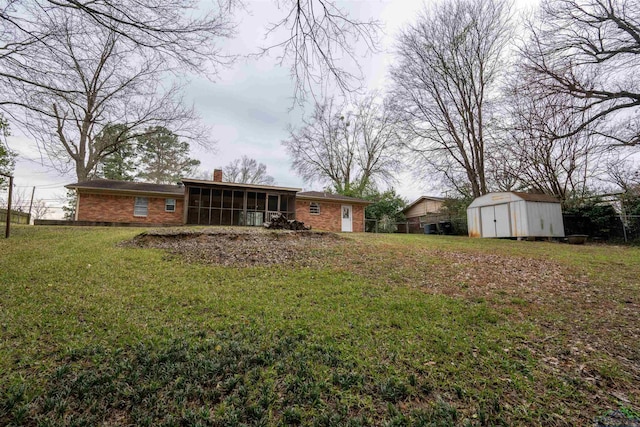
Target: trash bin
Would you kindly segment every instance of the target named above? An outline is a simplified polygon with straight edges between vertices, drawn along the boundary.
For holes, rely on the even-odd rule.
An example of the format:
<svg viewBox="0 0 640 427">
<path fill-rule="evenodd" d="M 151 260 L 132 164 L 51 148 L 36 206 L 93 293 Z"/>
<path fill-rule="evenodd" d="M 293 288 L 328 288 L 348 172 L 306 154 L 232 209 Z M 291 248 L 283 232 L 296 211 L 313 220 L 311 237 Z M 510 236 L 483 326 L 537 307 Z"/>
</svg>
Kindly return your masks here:
<svg viewBox="0 0 640 427">
<path fill-rule="evenodd" d="M 436 234 L 438 233 L 437 228 L 437 224 L 433 223 L 429 224 L 425 224 L 424 227 L 424 234 Z"/>
<path fill-rule="evenodd" d="M 449 235 L 453 234 L 453 230 L 452 223 L 451 221 L 442 221 L 439 223 L 440 227 L 441 233 L 445 235 Z"/>
</svg>

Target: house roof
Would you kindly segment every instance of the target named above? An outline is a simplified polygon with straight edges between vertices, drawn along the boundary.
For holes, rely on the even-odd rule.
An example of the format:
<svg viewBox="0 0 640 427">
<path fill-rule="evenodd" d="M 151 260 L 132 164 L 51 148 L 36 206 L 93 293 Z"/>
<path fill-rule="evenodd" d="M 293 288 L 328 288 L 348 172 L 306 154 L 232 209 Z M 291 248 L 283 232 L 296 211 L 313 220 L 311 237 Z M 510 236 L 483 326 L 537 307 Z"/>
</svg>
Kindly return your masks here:
<svg viewBox="0 0 640 427">
<path fill-rule="evenodd" d="M 348 202 L 362 204 L 372 204 L 373 202 L 367 200 L 336 194 L 317 191 L 307 191 L 305 192 L 298 192 L 296 197 L 300 199 L 323 200 L 331 201 Z"/>
<path fill-rule="evenodd" d="M 416 205 L 425 200 L 439 201 L 443 201 L 446 199 L 445 198 L 433 196 L 421 196 L 413 202 L 406 206 L 401 212 L 403 212 L 403 213 L 407 211 Z"/>
<path fill-rule="evenodd" d="M 137 193 L 156 194 L 179 196 L 184 196 L 184 187 L 177 185 L 156 184 L 150 183 L 113 180 L 98 179 L 94 180 L 81 182 L 70 184 L 64 187 L 71 189 L 96 190 L 114 192 Z"/>
<path fill-rule="evenodd" d="M 241 183 L 225 182 L 207 180 L 203 180 L 187 178 L 182 178 L 182 182 L 186 185 L 187 184 L 198 184 L 212 186 L 231 187 L 235 187 L 252 189 L 261 190 L 284 191 L 297 192 L 301 190 L 301 188 L 282 187 L 266 185 Z"/>
</svg>

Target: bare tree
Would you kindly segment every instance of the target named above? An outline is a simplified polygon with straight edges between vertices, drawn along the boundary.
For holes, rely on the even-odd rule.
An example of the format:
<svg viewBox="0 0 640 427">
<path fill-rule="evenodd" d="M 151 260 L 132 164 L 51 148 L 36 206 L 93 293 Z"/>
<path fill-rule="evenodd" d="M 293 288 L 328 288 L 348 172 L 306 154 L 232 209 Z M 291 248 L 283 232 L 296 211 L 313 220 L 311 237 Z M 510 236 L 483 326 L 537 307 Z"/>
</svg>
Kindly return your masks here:
<svg viewBox="0 0 640 427">
<path fill-rule="evenodd" d="M 463 193 L 469 192 L 475 197 L 487 193 L 486 153 L 490 138 L 488 128 L 493 119 L 493 102 L 496 97 L 496 90 L 503 63 L 503 52 L 510 36 L 510 4 L 503 0 L 452 0 L 436 4 L 425 10 L 416 23 L 405 29 L 398 40 L 398 62 L 391 72 L 394 85 L 391 96 L 402 119 L 410 142 L 408 146 L 419 168 L 434 171 L 447 183 Z"/>
<path fill-rule="evenodd" d="M 47 46 L 61 33 L 57 22 L 41 19 L 50 15 L 62 12 L 74 15 L 86 25 L 112 31 L 137 47 L 160 57 L 169 68 L 215 74 L 219 68 L 232 62 L 236 56 L 225 52 L 218 46 L 221 40 L 234 34 L 234 14 L 240 10 L 245 11 L 247 5 L 241 0 L 216 0 L 208 10 L 204 3 L 191 0 L 178 0 L 166 2 L 147 0 L 13 0 L 0 7 L 0 78 L 54 90 L 64 90 L 26 72 L 33 69 L 28 65 L 32 48 Z M 359 69 L 355 50 L 361 40 L 368 50 L 376 50 L 378 23 L 372 20 L 362 22 L 354 19 L 332 0 L 274 0 L 274 7 L 282 11 L 283 18 L 268 25 L 265 36 L 280 37 L 280 30 L 284 30 L 287 35 L 270 46 L 261 48 L 260 55 L 276 51 L 282 64 L 291 64 L 291 73 L 295 83 L 295 97 L 303 97 L 314 84 L 324 84 L 330 80 L 334 81 L 340 89 L 347 91 L 354 90 L 361 75 L 350 70 Z M 25 68 L 25 72 L 15 75 L 10 69 L 17 66 Z"/>
<path fill-rule="evenodd" d="M 640 168 L 638 164 L 627 158 L 616 157 L 609 160 L 606 165 L 607 173 L 607 181 L 616 185 L 616 187 L 624 192 L 629 193 L 633 192 L 640 193 Z"/>
<path fill-rule="evenodd" d="M 600 134 L 612 139 L 616 144 L 636 145 L 640 142 L 640 82 L 637 77 L 640 73 L 640 4 L 635 0 L 545 0 L 542 4 L 540 15 L 536 23 L 530 25 L 531 37 L 523 50 L 526 66 L 536 77 L 535 83 L 544 90 L 544 95 L 552 97 L 560 94 L 580 100 L 571 107 L 571 112 L 580 118 L 556 137 L 561 138 L 575 135 L 590 127 Z"/>
<path fill-rule="evenodd" d="M 211 10 L 202 12 L 200 2 L 182 0 L 160 3 L 148 0 L 14 0 L 0 7 L 0 94 L 0 107 L 36 138 L 40 147 L 59 170 L 75 169 L 78 181 L 95 177 L 96 167 L 104 157 L 117 150 L 141 129 L 157 126 L 168 127 L 182 136 L 197 140 L 206 133 L 194 126 L 194 112 L 182 105 L 180 87 L 166 87 L 167 72 L 184 73 L 185 70 L 214 75 L 219 67 L 230 63 L 235 58 L 221 51 L 217 42 L 233 35 L 233 14 L 241 0 L 219 0 Z M 355 59 L 353 39 L 363 39 L 371 49 L 375 43 L 376 23 L 354 21 L 331 0 L 286 0 L 277 4 L 283 7 L 286 17 L 271 26 L 269 33 L 285 27 L 289 32 L 289 38 L 263 51 L 281 50 L 281 62 L 292 62 L 292 73 L 296 80 L 296 96 L 302 96 L 315 83 L 332 77 L 343 90 L 353 90 L 351 78 L 356 77 L 340 65 L 340 57 Z M 118 138 L 96 138 L 109 123 L 123 124 L 124 131 Z"/>
<path fill-rule="evenodd" d="M 269 47 L 263 48 L 261 53 L 265 54 L 275 49 L 281 52 L 279 57 L 280 63 L 290 63 L 290 71 L 295 84 L 294 99 L 304 100 L 305 94 L 314 91 L 314 86 L 319 86 L 323 90 L 330 80 L 344 93 L 358 88 L 358 84 L 362 77 L 362 72 L 354 47 L 361 41 L 369 51 L 377 51 L 379 23 L 374 20 L 362 22 L 353 19 L 332 0 L 282 0 L 279 4 L 287 13 L 282 19 L 269 27 L 267 35 L 275 33 L 280 29 L 285 29 L 288 35 L 284 39 Z M 340 64 L 345 61 L 349 64 Z"/>
<path fill-rule="evenodd" d="M 333 190 L 341 194 L 360 196 L 371 186 L 379 182 L 393 182 L 393 174 L 400 166 L 397 153 L 398 148 L 397 123 L 384 104 L 378 102 L 376 95 L 372 94 L 362 99 L 353 106 L 343 105 L 336 105 L 332 99 L 316 106 L 313 116 L 304 120 L 300 130 L 290 129 L 290 138 L 282 142 L 291 156 L 293 169 L 308 183 L 316 181 L 331 186 Z"/>
<path fill-rule="evenodd" d="M 267 174 L 267 168 L 265 164 L 259 163 L 254 159 L 250 158 L 245 155 L 239 159 L 235 159 L 223 168 L 224 177 L 226 182 L 232 182 L 254 184 L 275 185 L 275 179 L 271 176 Z"/>
<path fill-rule="evenodd" d="M 539 96 L 538 88 L 531 81 L 531 75 L 527 70 L 522 70 L 514 76 L 507 104 L 509 127 L 506 140 L 499 146 L 499 152 L 495 156 L 513 183 L 521 189 L 533 190 L 557 196 L 562 200 L 584 197 L 589 183 L 602 171 L 606 153 L 599 138 L 587 128 L 560 139 L 556 137 L 577 125 L 584 117 L 573 114 L 573 109 L 580 101 L 559 92 L 553 96 Z"/>
<path fill-rule="evenodd" d="M 36 199 L 33 203 L 31 212 L 31 216 L 34 220 L 43 219 L 46 215 L 50 213 L 51 209 L 46 202 L 40 199 Z"/>
<path fill-rule="evenodd" d="M 49 36 L 46 45 L 33 45 L 30 50 L 33 55 L 28 69 L 21 65 L 12 68 L 14 76 L 5 87 L 13 104 L 23 108 L 17 112 L 12 110 L 15 121 L 32 134 L 41 148 L 60 171 L 75 169 L 78 182 L 93 178 L 97 167 L 104 158 L 138 135 L 155 126 L 169 127 L 184 135 L 199 139 L 201 135 L 192 110 L 184 107 L 179 98 L 180 88 L 176 86 L 164 87 L 163 78 L 167 69 L 163 57 L 129 41 L 120 29 L 91 25 L 71 12 L 63 9 L 52 11 L 41 19 L 51 21 L 58 31 Z M 99 137 L 113 123 L 119 123 L 119 131 L 110 138 Z M 27 78 L 46 83 L 46 85 L 31 84 Z M 24 82 L 19 80 L 24 75 Z"/>
<path fill-rule="evenodd" d="M 65 23 L 47 17 L 62 14 L 76 17 L 83 27 L 90 27 L 112 32 L 140 48 L 160 53 L 165 60 L 201 72 L 205 67 L 220 65 L 228 60 L 216 45 L 222 38 L 231 36 L 233 31 L 232 16 L 237 0 L 218 0 L 210 10 L 204 10 L 198 3 L 191 0 L 177 0 L 169 2 L 159 2 L 148 0 L 13 0 L 2 6 L 0 10 L 0 62 L 4 67 L 8 64 L 29 67 L 24 61 L 31 55 L 31 48 L 37 45 L 39 50 L 46 46 L 56 49 L 55 39 L 66 32 Z M 48 83 L 25 76 L 12 76 L 2 69 L 1 76 L 21 81 L 27 81 L 45 87 Z"/>
<path fill-rule="evenodd" d="M 11 206 L 12 210 L 18 212 L 27 213 L 28 211 L 30 200 L 30 194 L 29 196 L 23 187 L 23 189 L 17 188 L 14 183 L 14 188 L 12 194 L 12 199 Z M 0 197 L 0 207 L 5 208 L 6 210 L 8 203 L 8 197 L 6 192 L 3 197 Z"/>
</svg>

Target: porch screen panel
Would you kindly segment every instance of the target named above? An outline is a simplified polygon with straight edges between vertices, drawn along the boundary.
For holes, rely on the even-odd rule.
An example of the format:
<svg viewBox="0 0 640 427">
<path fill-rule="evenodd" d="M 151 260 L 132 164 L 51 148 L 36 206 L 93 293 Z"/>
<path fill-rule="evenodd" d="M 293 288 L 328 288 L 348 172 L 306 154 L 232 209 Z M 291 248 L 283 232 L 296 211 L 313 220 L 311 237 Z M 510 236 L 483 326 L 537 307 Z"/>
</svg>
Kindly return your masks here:
<svg viewBox="0 0 640 427">
<path fill-rule="evenodd" d="M 242 210 L 244 206 L 244 191 L 237 191 L 237 190 L 233 192 L 233 202 L 232 206 L 234 210 L 238 210 L 236 209 Z"/>
<path fill-rule="evenodd" d="M 232 206 L 233 210 L 232 215 L 232 225 L 236 226 L 240 225 L 244 225 L 243 217 L 244 207 L 245 191 L 234 190 L 233 193 L 233 197 Z"/>
<path fill-rule="evenodd" d="M 213 208 L 215 209 L 211 209 L 211 212 L 210 225 L 221 225 L 221 214 L 222 210 L 218 208 Z"/>
<path fill-rule="evenodd" d="M 266 200 L 266 193 L 261 193 L 249 191 L 247 194 L 247 209 L 245 221 L 245 225 L 250 226 L 261 226 L 264 221 L 265 208 Z"/>
<path fill-rule="evenodd" d="M 210 201 L 211 210 L 209 220 L 209 225 L 221 225 L 221 217 L 222 197 L 222 190 L 218 189 L 211 189 L 211 203 Z"/>
<path fill-rule="evenodd" d="M 207 207 L 208 208 L 201 208 L 200 211 L 200 215 L 198 224 L 203 225 L 209 225 L 210 223 L 210 214 L 211 210 Z"/>
<path fill-rule="evenodd" d="M 232 210 L 228 209 L 223 209 L 222 212 L 221 225 L 233 225 L 231 224 L 232 214 Z"/>
<path fill-rule="evenodd" d="M 189 190 L 189 202 L 187 218 L 187 223 L 192 224 L 199 224 L 199 214 L 201 191 L 200 187 L 191 187 Z"/>
<path fill-rule="evenodd" d="M 283 194 L 281 197 L 281 202 L 280 210 L 285 214 L 288 219 L 295 219 L 295 199 L 293 195 Z"/>
<path fill-rule="evenodd" d="M 233 195 L 233 191 L 225 189 L 222 192 L 222 207 L 220 225 L 232 225 L 232 217 Z"/>
<path fill-rule="evenodd" d="M 218 189 L 213 189 L 212 192 L 211 207 L 214 208 L 221 208 L 222 206 L 222 191 Z"/>
<path fill-rule="evenodd" d="M 279 199 L 278 195 L 269 195 L 268 198 L 268 211 L 273 212 L 279 211 L 278 210 L 278 205 Z"/>
<path fill-rule="evenodd" d="M 241 210 L 234 210 L 233 212 L 233 216 L 232 221 L 233 225 L 246 225 L 244 224 L 243 211 Z"/>
<path fill-rule="evenodd" d="M 202 188 L 201 191 L 201 196 L 200 207 L 209 209 L 210 208 L 211 198 L 211 191 L 210 189 Z"/>
<path fill-rule="evenodd" d="M 266 193 L 262 192 L 257 192 L 256 195 L 256 210 L 264 212 L 266 208 Z"/>
<path fill-rule="evenodd" d="M 189 207 L 188 210 L 187 223 L 190 224 L 198 224 L 198 215 L 199 213 L 198 208 Z"/>
<path fill-rule="evenodd" d="M 228 209 L 232 208 L 232 191 L 230 190 L 223 190 L 223 209 Z"/>
</svg>

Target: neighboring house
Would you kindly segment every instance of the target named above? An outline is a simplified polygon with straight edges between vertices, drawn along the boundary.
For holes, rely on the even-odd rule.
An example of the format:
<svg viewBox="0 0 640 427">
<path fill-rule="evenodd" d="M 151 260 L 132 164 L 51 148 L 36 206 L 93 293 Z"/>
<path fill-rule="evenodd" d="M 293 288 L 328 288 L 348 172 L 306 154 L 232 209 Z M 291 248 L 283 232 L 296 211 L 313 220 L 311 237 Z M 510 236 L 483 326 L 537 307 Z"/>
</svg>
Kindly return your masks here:
<svg viewBox="0 0 640 427">
<path fill-rule="evenodd" d="M 401 211 L 407 219 L 407 223 L 409 228 L 408 232 L 423 233 L 423 225 L 431 223 L 435 223 L 447 219 L 442 215 L 440 214 L 444 200 L 446 199 L 432 196 L 421 196 Z"/>
<path fill-rule="evenodd" d="M 67 188 L 76 190 L 78 196 L 75 220 L 79 221 L 140 224 L 260 226 L 274 215 L 281 213 L 290 219 L 296 219 L 315 229 L 338 232 L 364 232 L 364 209 L 370 202 L 365 200 L 320 192 L 302 192 L 297 188 L 223 182 L 221 171 L 215 170 L 214 181 L 184 178 L 179 185 L 163 185 L 106 180 L 96 180 L 68 185 Z"/>
</svg>

